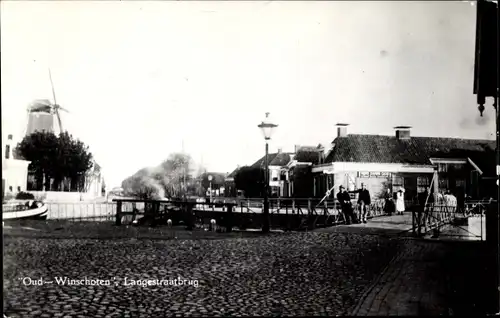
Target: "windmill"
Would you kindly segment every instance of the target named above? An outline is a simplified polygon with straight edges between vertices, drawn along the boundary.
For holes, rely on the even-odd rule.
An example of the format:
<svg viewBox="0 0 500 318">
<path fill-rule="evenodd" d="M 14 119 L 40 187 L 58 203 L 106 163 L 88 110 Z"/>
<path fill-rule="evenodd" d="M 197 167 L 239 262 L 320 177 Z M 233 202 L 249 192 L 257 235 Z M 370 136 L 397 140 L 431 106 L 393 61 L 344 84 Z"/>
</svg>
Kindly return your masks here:
<svg viewBox="0 0 500 318">
<path fill-rule="evenodd" d="M 60 113 L 62 111 L 69 112 L 58 104 L 57 103 L 55 92 L 50 69 L 49 70 L 49 77 L 51 85 L 53 98 L 53 103 L 47 99 L 41 99 L 33 101 L 28 107 L 27 111 L 28 113 L 28 122 L 26 130 L 26 134 L 30 134 L 36 131 L 40 131 L 44 130 L 56 133 L 55 125 L 55 121 L 57 118 L 59 133 L 64 132 L 63 128 Z"/>
</svg>

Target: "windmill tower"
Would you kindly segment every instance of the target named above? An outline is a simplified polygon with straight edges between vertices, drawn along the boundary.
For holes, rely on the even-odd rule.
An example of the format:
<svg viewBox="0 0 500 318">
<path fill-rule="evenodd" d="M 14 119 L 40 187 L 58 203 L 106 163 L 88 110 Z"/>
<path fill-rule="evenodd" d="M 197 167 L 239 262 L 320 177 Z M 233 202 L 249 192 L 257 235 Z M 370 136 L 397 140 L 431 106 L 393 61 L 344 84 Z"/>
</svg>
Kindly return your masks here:
<svg viewBox="0 0 500 318">
<path fill-rule="evenodd" d="M 69 112 L 57 104 L 55 92 L 50 70 L 49 68 L 49 77 L 51 85 L 53 98 L 53 102 L 46 99 L 41 99 L 33 101 L 27 108 L 27 115 L 28 117 L 25 135 L 31 134 L 37 131 L 45 131 L 57 134 L 64 132 L 60 115 L 60 111 Z"/>
</svg>

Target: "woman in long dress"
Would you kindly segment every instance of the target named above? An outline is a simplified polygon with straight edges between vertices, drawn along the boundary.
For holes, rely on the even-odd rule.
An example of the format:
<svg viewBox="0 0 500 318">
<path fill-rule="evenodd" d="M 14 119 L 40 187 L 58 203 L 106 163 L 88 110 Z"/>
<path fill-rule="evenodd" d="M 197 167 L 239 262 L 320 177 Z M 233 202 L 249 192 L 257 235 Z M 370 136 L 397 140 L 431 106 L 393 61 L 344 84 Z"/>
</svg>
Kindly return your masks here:
<svg viewBox="0 0 500 318">
<path fill-rule="evenodd" d="M 396 208 L 397 214 L 398 214 L 402 215 L 405 210 L 404 195 L 404 187 L 397 192 L 396 199 Z"/>
</svg>

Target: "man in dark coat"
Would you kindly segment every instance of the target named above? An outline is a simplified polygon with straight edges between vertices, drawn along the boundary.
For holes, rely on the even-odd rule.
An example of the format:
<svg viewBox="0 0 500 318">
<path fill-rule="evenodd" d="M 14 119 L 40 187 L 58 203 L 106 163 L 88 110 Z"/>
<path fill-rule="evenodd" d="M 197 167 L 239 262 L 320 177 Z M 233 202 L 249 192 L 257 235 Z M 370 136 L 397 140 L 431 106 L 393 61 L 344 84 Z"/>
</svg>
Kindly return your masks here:
<svg viewBox="0 0 500 318">
<path fill-rule="evenodd" d="M 343 212 L 346 222 L 346 224 L 357 223 L 358 223 L 354 214 L 352 206 L 351 199 L 349 194 L 342 185 L 339 187 L 339 191 L 337 194 L 337 199 L 339 202 L 341 206 L 342 214 Z"/>
<path fill-rule="evenodd" d="M 367 223 L 367 206 L 371 205 L 371 200 L 370 193 L 366 188 L 365 184 L 361 183 L 361 189 L 360 189 L 353 191 L 349 191 L 349 193 L 358 193 L 358 202 L 360 210 L 360 218 L 359 218 L 363 223 Z"/>
</svg>

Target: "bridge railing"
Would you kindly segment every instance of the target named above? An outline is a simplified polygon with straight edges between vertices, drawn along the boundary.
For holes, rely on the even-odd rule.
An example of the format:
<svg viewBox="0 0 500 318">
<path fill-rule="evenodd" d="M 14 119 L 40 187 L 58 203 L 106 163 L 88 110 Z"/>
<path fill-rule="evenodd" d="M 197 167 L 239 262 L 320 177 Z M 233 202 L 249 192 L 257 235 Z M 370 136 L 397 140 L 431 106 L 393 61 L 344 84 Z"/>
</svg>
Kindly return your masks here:
<svg viewBox="0 0 500 318">
<path fill-rule="evenodd" d="M 242 227 L 254 227 L 261 228 L 262 218 L 257 216 L 263 212 L 263 200 L 259 198 L 220 198 L 214 198 L 211 203 L 207 198 L 193 198 L 186 201 L 178 200 L 160 200 L 156 201 L 146 200 L 137 200 L 128 198 L 116 199 L 111 202 L 97 202 L 47 203 L 49 220 L 90 221 L 117 221 L 118 203 L 120 200 L 120 220 L 126 223 L 148 216 L 157 215 L 159 219 L 172 218 L 186 223 L 183 214 L 189 210 L 187 205 L 195 215 L 196 222 L 210 223 L 212 219 L 216 219 L 218 224 L 222 224 L 227 217 L 228 207 L 231 207 L 232 216 L 235 223 L 241 223 Z M 335 199 L 322 200 L 317 198 L 270 198 L 269 203 L 271 223 L 275 223 L 277 227 L 282 227 L 285 222 L 287 216 L 297 215 L 303 218 L 321 216 L 315 221 L 319 224 L 342 224 L 344 220 L 339 202 Z M 384 200 L 373 200 L 368 209 L 370 218 L 384 215 Z M 357 210 L 357 203 L 353 200 L 353 206 Z"/>
<path fill-rule="evenodd" d="M 438 204 L 427 204 L 425 207 L 421 205 L 415 205 L 412 211 L 412 217 L 413 233 L 418 236 L 426 235 L 431 232 L 437 237 L 440 236 L 461 237 L 474 240 L 484 240 L 486 236 L 485 228 L 486 224 L 485 212 L 489 203 L 482 201 L 476 201 L 472 202 L 467 202 L 461 207 L 456 205 Z"/>
</svg>

